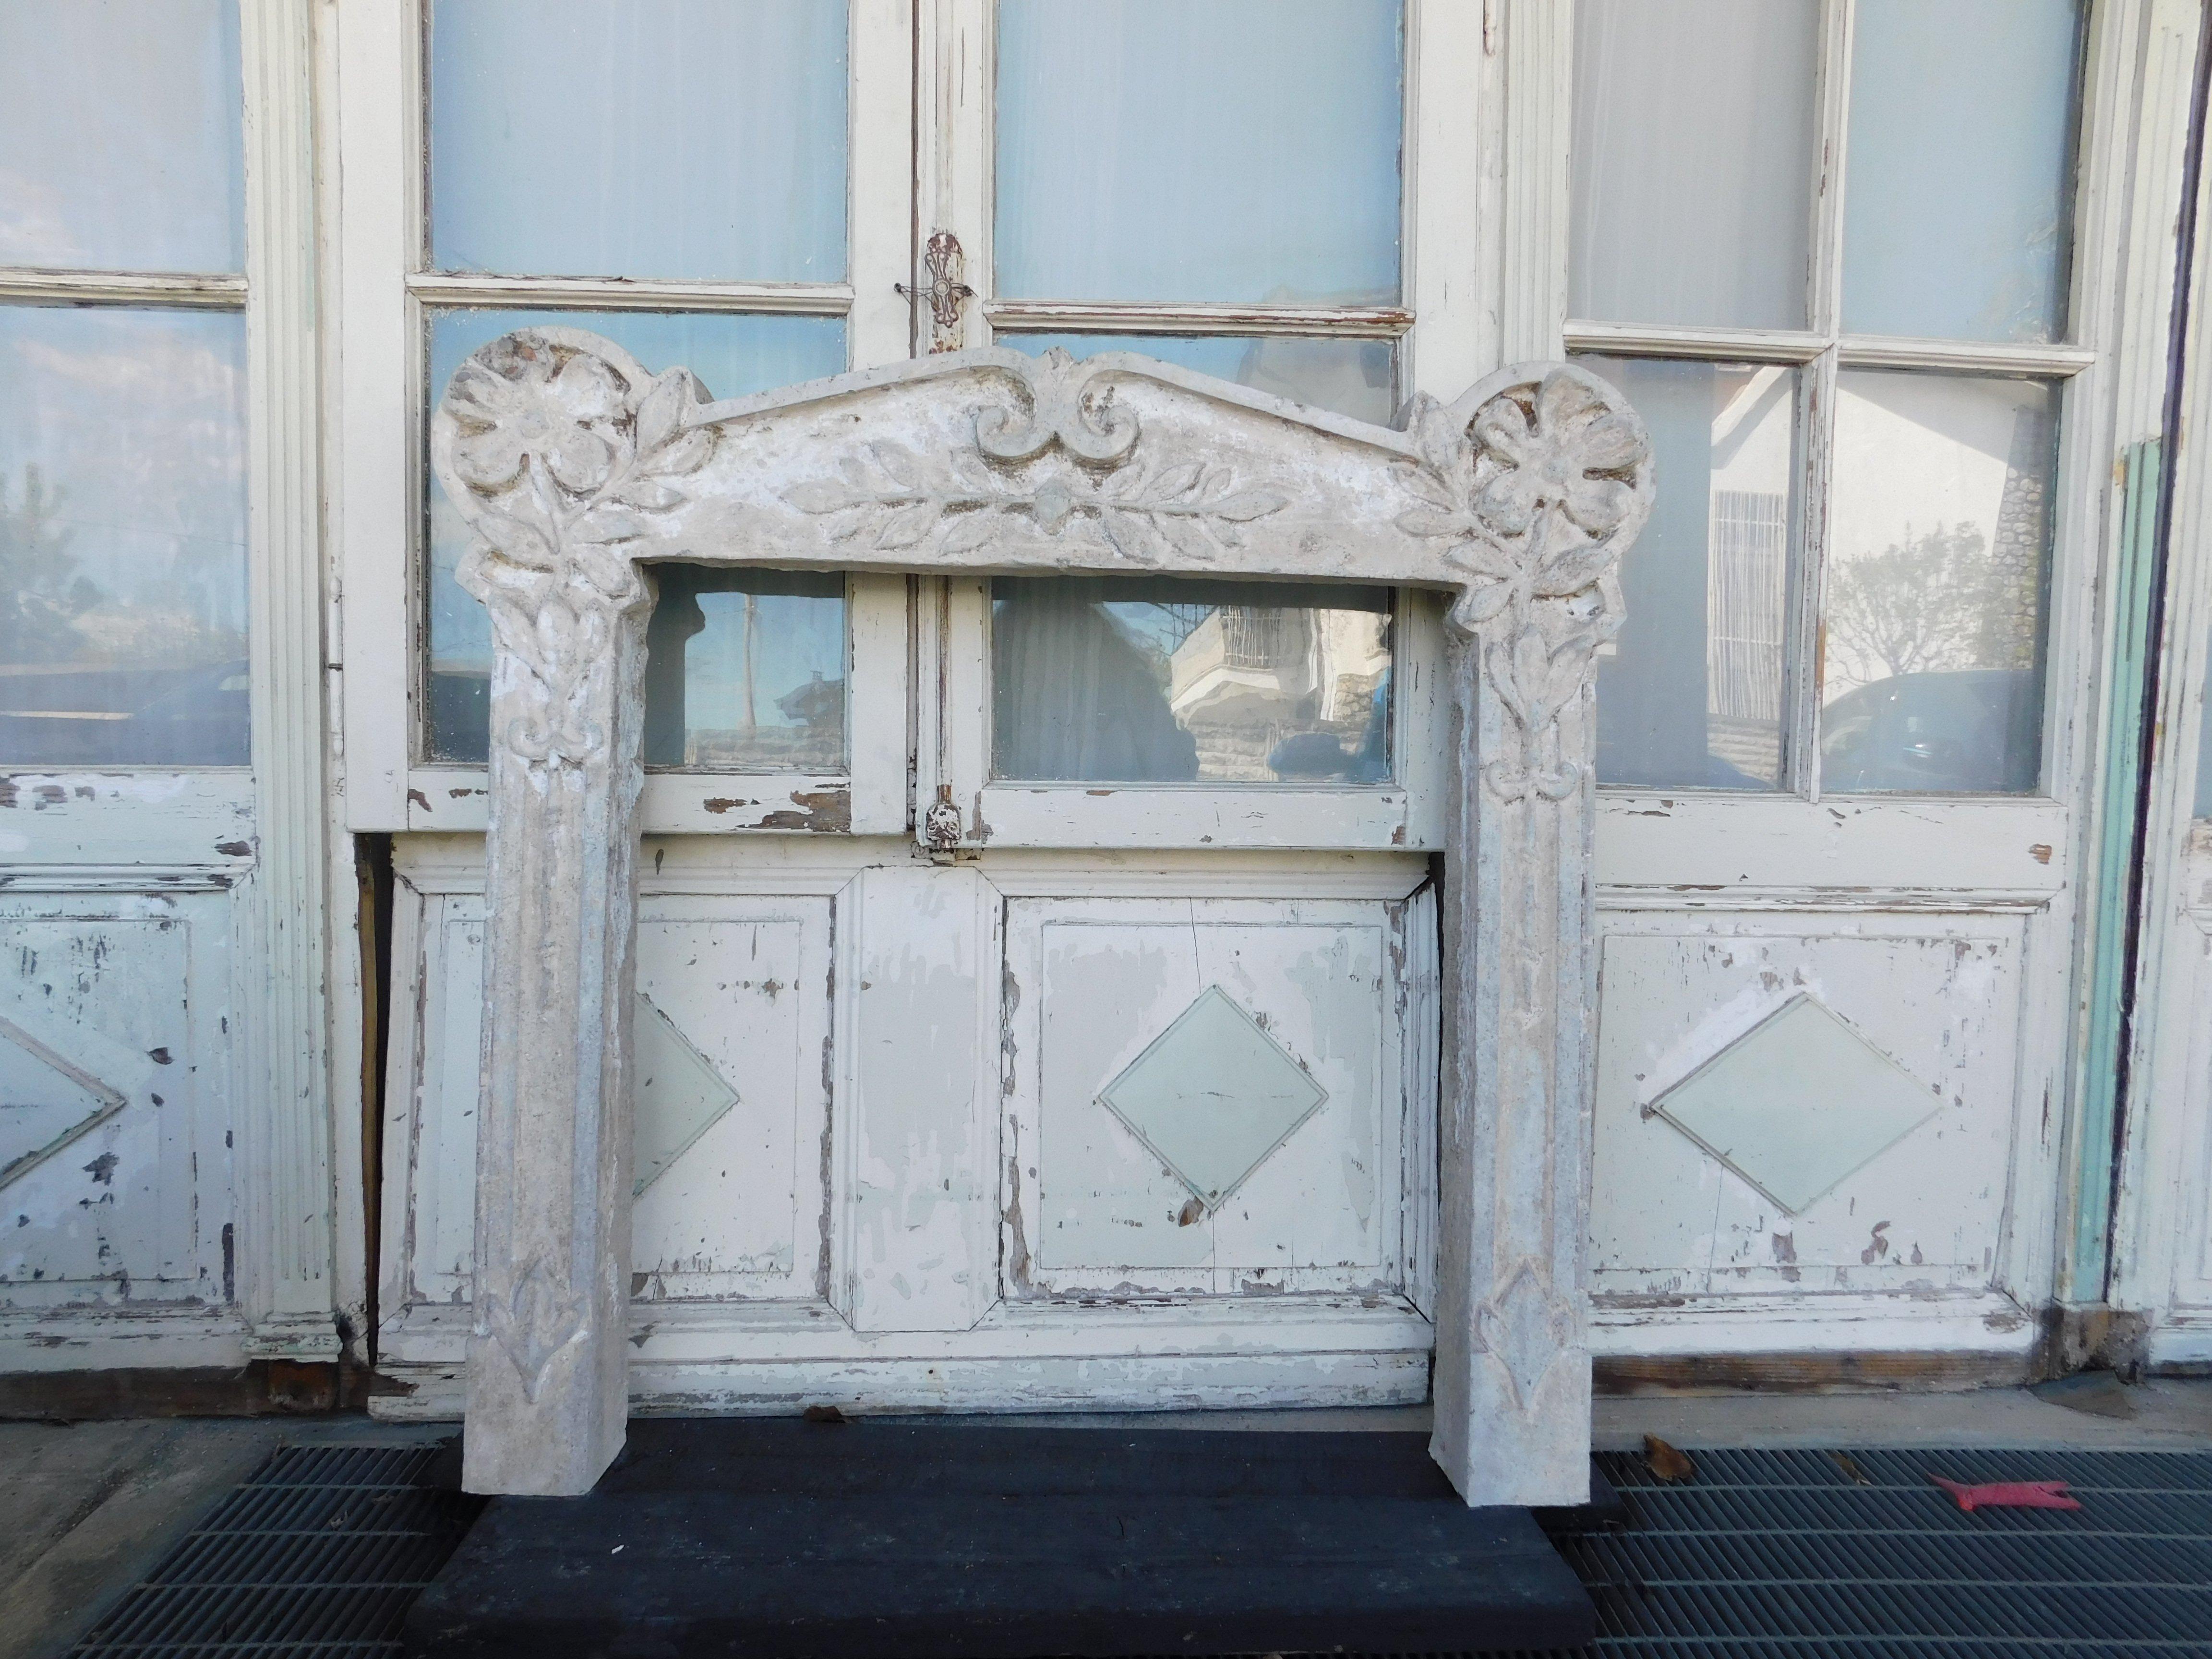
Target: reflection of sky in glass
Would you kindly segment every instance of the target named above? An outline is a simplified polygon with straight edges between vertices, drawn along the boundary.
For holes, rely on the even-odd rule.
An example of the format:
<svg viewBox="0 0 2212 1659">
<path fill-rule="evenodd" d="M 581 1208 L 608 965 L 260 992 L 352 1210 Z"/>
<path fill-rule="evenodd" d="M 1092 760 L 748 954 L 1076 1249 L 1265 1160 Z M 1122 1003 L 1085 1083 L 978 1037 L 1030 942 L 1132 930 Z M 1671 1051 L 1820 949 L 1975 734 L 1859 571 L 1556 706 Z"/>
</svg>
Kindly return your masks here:
<svg viewBox="0 0 2212 1659">
<path fill-rule="evenodd" d="M 1018 298 L 1387 304 L 1398 295 L 1402 19 L 1397 0 L 1183 0 L 1171 6 L 1098 0 L 1079 5 L 1004 0 L 999 9 L 995 231 L 997 292 Z"/>
<path fill-rule="evenodd" d="M 1395 415 L 1395 345 L 1391 341 L 1279 337 L 1193 337 L 1057 333 L 1009 334 L 999 335 L 998 344 L 1037 355 L 1058 346 L 1079 359 L 1106 352 L 1129 351 L 1340 414 L 1379 424 L 1390 424 Z"/>
<path fill-rule="evenodd" d="M 430 214 L 434 264 L 515 274 L 836 282 L 846 272 L 847 19 L 838 0 L 435 0 L 432 24 Z"/>
<path fill-rule="evenodd" d="M 245 322 L 241 313 L 0 307 L 0 524 L 9 554 L 24 558 L 33 543 L 42 550 L 31 568 L 9 571 L 5 586 L 58 598 L 75 619 L 50 640 L 62 655 L 87 659 L 183 652 L 197 661 L 242 653 L 246 625 Z M 46 506 L 27 517 L 26 498 L 34 485 Z"/>
<path fill-rule="evenodd" d="M 82 269 L 218 272 L 242 270 L 242 100 L 237 0 L 0 0 L 0 264 Z"/>
<path fill-rule="evenodd" d="M 0 307 L 0 764 L 246 763 L 246 506 L 245 482 L 245 317 L 239 313 Z"/>
<path fill-rule="evenodd" d="M 646 760 L 650 764 L 742 770 L 842 770 L 845 763 L 844 722 L 847 641 L 843 578 L 837 574 L 662 566 L 658 568 L 661 599 L 649 645 Z M 696 622 L 704 625 L 694 635 L 684 631 Z"/>
<path fill-rule="evenodd" d="M 565 325 L 588 330 L 619 344 L 653 373 L 678 365 L 689 367 L 716 398 L 739 396 L 842 373 L 846 366 L 845 326 L 842 319 L 768 315 L 471 309 L 436 313 L 432 319 L 428 385 L 435 399 L 468 354 L 504 333 L 526 326 Z M 459 587 L 453 571 L 468 544 L 469 532 L 434 481 L 431 491 L 429 565 L 427 595 L 432 674 L 483 676 L 489 672 L 492 653 L 489 620 L 481 605 Z M 447 706 L 433 685 L 430 747 L 434 758 L 480 759 L 484 745 L 480 701 Z M 708 657 L 718 647 L 705 635 L 692 640 L 690 650 Z"/>
<path fill-rule="evenodd" d="M 2050 341 L 2062 332 L 2079 9 L 2073 0 L 1860 0 L 1855 20 L 1842 285 L 1843 326 L 1854 332 L 2001 341 Z"/>
</svg>

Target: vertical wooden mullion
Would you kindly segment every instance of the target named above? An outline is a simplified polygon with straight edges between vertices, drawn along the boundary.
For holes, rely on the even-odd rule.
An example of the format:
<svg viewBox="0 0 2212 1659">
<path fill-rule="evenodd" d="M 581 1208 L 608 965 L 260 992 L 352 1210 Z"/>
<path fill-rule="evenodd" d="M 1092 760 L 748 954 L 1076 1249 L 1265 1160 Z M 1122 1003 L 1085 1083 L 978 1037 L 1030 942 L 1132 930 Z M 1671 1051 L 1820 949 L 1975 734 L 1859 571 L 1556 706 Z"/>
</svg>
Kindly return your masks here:
<svg viewBox="0 0 2212 1659">
<path fill-rule="evenodd" d="M 1435 0 L 1410 0 L 1407 15 L 1401 260 L 1401 301 L 1415 314 L 1413 326 L 1400 341 L 1399 397 L 1423 392 L 1448 402 L 1497 365 L 1484 357 L 1480 199 L 1485 178 L 1483 125 L 1479 115 L 1483 93 L 1483 8 Z"/>
<path fill-rule="evenodd" d="M 248 362 L 249 647 L 257 867 L 240 892 L 240 927 L 248 940 L 240 975 L 239 1139 L 245 1306 L 252 1355 L 336 1358 L 330 1079 L 327 1074 L 325 802 L 323 641 L 315 177 L 310 89 L 313 58 L 307 0 L 251 0 L 243 9 Z"/>
<path fill-rule="evenodd" d="M 1824 678 L 1823 607 L 1831 509 L 1838 361 L 1836 343 L 1839 327 L 1854 0 L 1823 0 L 1815 89 L 1816 133 L 1811 196 L 1806 323 L 1828 342 L 1820 356 L 1800 370 L 1798 404 L 1802 504 L 1796 529 L 1793 568 L 1794 647 L 1786 678 L 1784 785 L 1815 804 L 1820 799 L 1820 714 Z"/>
<path fill-rule="evenodd" d="M 879 367 L 910 356 L 909 306 L 897 285 L 915 282 L 911 225 L 915 178 L 914 52 L 915 0 L 852 0 L 849 24 L 848 277 L 854 294 L 848 320 L 848 368 Z"/>
</svg>

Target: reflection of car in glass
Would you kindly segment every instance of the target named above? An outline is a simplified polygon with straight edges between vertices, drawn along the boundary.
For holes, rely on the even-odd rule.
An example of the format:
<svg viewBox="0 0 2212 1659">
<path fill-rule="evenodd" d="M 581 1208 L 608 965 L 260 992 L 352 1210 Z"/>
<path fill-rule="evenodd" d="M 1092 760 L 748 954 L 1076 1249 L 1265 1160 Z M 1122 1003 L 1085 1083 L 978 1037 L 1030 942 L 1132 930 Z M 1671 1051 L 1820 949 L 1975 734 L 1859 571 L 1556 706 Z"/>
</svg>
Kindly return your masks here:
<svg viewBox="0 0 2212 1659">
<path fill-rule="evenodd" d="M 131 765 L 239 766 L 248 764 L 248 665 L 240 660 L 187 668 L 86 667 L 73 664 L 15 669 L 0 678 L 0 763 L 18 767 Z"/>
<path fill-rule="evenodd" d="M 1821 777 L 1824 790 L 2023 793 L 2034 792 L 2039 775 L 2040 675 L 2033 670 L 1978 669 L 1896 676 L 1851 691 L 1827 704 L 1822 713 Z"/>
</svg>

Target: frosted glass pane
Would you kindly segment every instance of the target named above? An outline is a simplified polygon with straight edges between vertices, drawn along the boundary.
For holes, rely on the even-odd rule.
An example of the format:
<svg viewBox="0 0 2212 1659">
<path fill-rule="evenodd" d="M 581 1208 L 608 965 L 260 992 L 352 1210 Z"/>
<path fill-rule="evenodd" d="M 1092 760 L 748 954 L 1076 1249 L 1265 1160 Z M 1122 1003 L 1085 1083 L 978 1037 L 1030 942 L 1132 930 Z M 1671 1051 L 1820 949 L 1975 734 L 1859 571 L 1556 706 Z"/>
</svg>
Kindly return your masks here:
<svg viewBox="0 0 2212 1659">
<path fill-rule="evenodd" d="M 1390 341 L 1278 337 L 1177 337 L 1064 334 L 1000 335 L 997 343 L 1037 355 L 1058 346 L 1079 359 L 1103 352 L 1132 351 L 1243 386 L 1378 424 L 1392 423 L 1397 404 L 1395 343 Z"/>
<path fill-rule="evenodd" d="M 0 0 L 0 265 L 234 274 L 243 270 L 242 86 L 236 0 Z"/>
<path fill-rule="evenodd" d="M 1328 785 L 1388 782 L 1390 774 L 1391 590 L 1333 585 L 1133 578 L 998 578 L 993 585 L 994 773 L 1003 779 Z"/>
<path fill-rule="evenodd" d="M 836 282 L 846 273 L 847 21 L 841 0 L 435 0 L 429 55 L 432 263 L 439 268 L 513 274 Z"/>
<path fill-rule="evenodd" d="M 997 294 L 1006 297 L 1229 302 L 1389 303 L 1399 295 L 1402 20 L 1395 0 L 1005 0 L 999 8 L 994 251 Z"/>
<path fill-rule="evenodd" d="M 846 624 L 843 577 L 834 573 L 795 573 L 665 564 L 657 568 L 659 599 L 649 626 L 644 755 L 647 765 L 714 770 L 834 772 L 845 768 Z"/>
<path fill-rule="evenodd" d="M 1839 374 L 1829 553 L 1826 579 L 1821 787 L 1826 792 L 2032 793 L 2039 780 L 2052 479 L 2060 394 L 2047 383 L 1850 369 Z"/>
<path fill-rule="evenodd" d="M 846 367 L 845 325 L 841 319 L 721 314 L 468 309 L 436 313 L 432 319 L 428 386 L 434 402 L 466 356 L 507 331 L 528 326 L 565 325 L 590 330 L 625 348 L 651 372 L 680 365 L 690 368 L 714 398 L 734 397 L 841 373 Z M 432 483 L 427 600 L 429 648 L 426 759 L 482 763 L 489 751 L 489 688 L 493 649 L 489 619 L 480 603 L 461 589 L 453 574 L 471 535 L 439 484 Z M 726 643 L 730 630 L 742 627 L 742 611 L 721 602 L 708 611 L 708 632 L 690 640 L 685 654 L 705 679 L 727 675 L 732 660 L 742 660 L 742 647 Z M 701 684 L 702 706 L 726 706 L 710 685 Z M 665 720 L 648 699 L 647 725 Z"/>
<path fill-rule="evenodd" d="M 1653 514 L 1620 569 L 1627 623 L 1597 664 L 1598 775 L 1601 783 L 1668 787 L 1772 788 L 1780 786 L 1791 528 L 1796 515 L 1796 372 L 1786 367 L 1584 356 L 1577 359 L 1620 388 L 1648 424 L 1660 478 Z"/>
<path fill-rule="evenodd" d="M 0 307 L 0 766 L 127 764 L 246 765 L 248 758 L 245 320 L 240 313 Z"/>
<path fill-rule="evenodd" d="M 1813 175 L 1818 7 L 1803 0 L 1579 0 L 1576 29 L 1570 313 L 1578 318 L 1648 324 L 1805 327 L 1809 197 Z"/>
<path fill-rule="evenodd" d="M 2075 0 L 1860 0 L 1855 26 L 1850 121 L 1846 172 L 1843 320 L 1846 331 L 1992 341 L 2046 342 L 2063 336 L 2080 16 Z"/>
</svg>

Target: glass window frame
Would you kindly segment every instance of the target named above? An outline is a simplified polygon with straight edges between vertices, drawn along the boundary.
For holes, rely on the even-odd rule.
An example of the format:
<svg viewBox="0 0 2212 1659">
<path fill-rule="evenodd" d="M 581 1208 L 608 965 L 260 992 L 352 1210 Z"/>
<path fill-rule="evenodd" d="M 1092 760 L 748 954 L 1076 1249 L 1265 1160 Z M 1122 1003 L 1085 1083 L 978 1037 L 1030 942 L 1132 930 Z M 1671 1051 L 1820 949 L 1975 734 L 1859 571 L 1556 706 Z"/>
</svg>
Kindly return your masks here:
<svg viewBox="0 0 2212 1659">
<path fill-rule="evenodd" d="M 398 632 L 406 719 L 382 772 L 404 778 L 404 804 L 386 783 L 380 801 L 352 814 L 357 826 L 471 831 L 485 827 L 486 764 L 434 758 L 429 742 L 429 416 L 442 388 L 428 385 L 431 326 L 437 313 L 458 309 L 792 316 L 839 319 L 845 326 L 847 370 L 906 357 L 909 307 L 893 286 L 905 279 L 912 167 L 909 112 L 881 89 L 908 82 L 911 32 L 881 3 L 851 0 L 848 20 L 847 276 L 840 282 L 805 283 L 531 275 L 439 270 L 433 263 L 428 179 L 432 0 L 402 0 L 399 16 L 374 46 L 398 112 L 404 190 L 387 208 L 380 240 L 398 255 L 404 335 L 406 619 Z M 907 578 L 856 574 L 847 577 L 847 768 L 834 773 L 654 768 L 647 779 L 641 816 L 647 833 L 731 833 L 786 827 L 794 811 L 862 833 L 902 833 L 908 828 L 906 678 Z M 356 708 L 391 701 L 392 687 L 363 685 L 360 705 L 349 701 L 349 726 L 359 726 Z M 391 391 L 363 387 L 362 402 L 389 400 Z M 366 40 L 350 56 L 371 55 Z"/>
<path fill-rule="evenodd" d="M 2063 672 L 2057 651 L 2069 565 L 2095 552 L 2067 534 L 2080 469 L 2072 459 L 2075 402 L 2067 384 L 2100 363 L 2100 353 L 2082 341 L 2084 261 L 2068 251 L 2065 339 L 2045 345 L 1846 334 L 1840 325 L 1855 0 L 1823 0 L 1814 98 L 1818 119 L 1814 172 L 1806 196 L 1811 224 L 1805 330 L 1635 325 L 1569 318 L 1563 341 L 1568 353 L 1775 364 L 1798 369 L 1799 505 L 1792 529 L 1781 784 L 1773 791 L 1717 790 L 1698 785 L 1602 784 L 1605 793 L 1823 799 L 1820 751 L 1824 602 L 1829 552 L 1838 372 L 1869 368 L 2034 380 L 2058 387 L 2060 436 L 2054 465 L 2044 659 L 2053 665 L 2045 680 L 2038 787 L 2027 793 L 1989 794 L 1850 792 L 1849 799 L 2049 801 L 2061 791 L 2056 763 Z M 2096 113 L 2088 104 L 2093 8 L 2085 3 L 2072 110 L 2073 198 L 2068 220 L 2079 237 L 2092 171 L 2087 161 Z"/>
<path fill-rule="evenodd" d="M 241 2 L 232 20 L 237 35 L 243 200 L 240 210 L 244 256 L 237 269 L 130 270 L 111 266 L 70 269 L 0 264 L 0 304 L 12 308 L 49 307 L 139 313 L 219 313 L 239 317 L 245 326 L 244 366 L 248 404 L 274 364 L 266 333 L 271 262 L 252 222 L 266 210 L 254 189 L 256 170 L 269 164 L 260 150 L 295 137 L 290 131 L 257 131 L 257 119 L 272 125 L 272 112 L 258 109 L 246 59 L 266 47 L 266 32 Z M 248 675 L 247 758 L 236 763 L 83 760 L 19 764 L 0 761 L 0 769 L 16 778 L 83 774 L 194 776 L 212 799 L 252 795 L 253 756 L 268 739 L 258 728 L 272 715 L 263 593 L 271 549 L 255 507 L 268 471 L 258 431 L 259 411 L 249 406 L 241 427 L 246 507 L 241 527 L 247 545 L 244 574 Z M 293 374 L 302 366 L 287 358 L 280 368 Z"/>
</svg>

